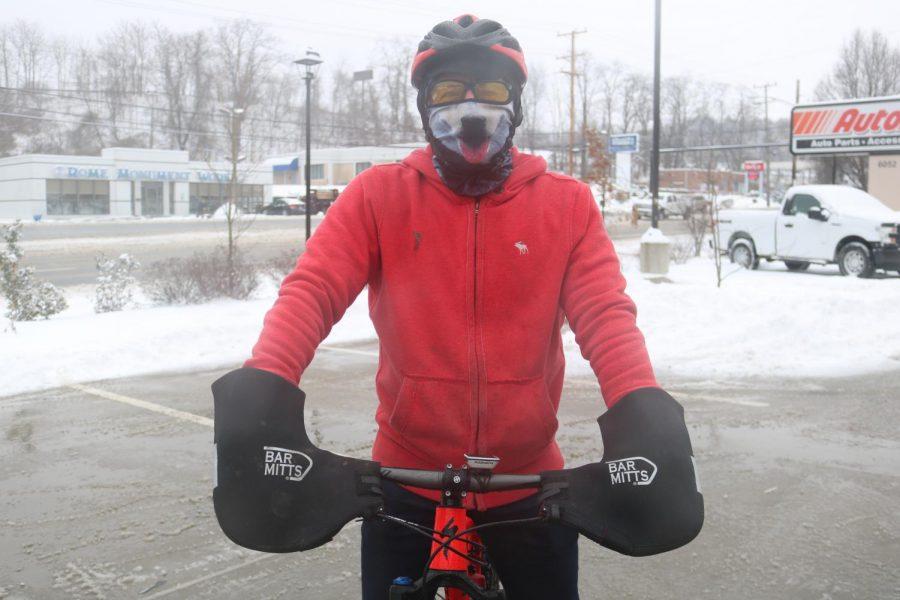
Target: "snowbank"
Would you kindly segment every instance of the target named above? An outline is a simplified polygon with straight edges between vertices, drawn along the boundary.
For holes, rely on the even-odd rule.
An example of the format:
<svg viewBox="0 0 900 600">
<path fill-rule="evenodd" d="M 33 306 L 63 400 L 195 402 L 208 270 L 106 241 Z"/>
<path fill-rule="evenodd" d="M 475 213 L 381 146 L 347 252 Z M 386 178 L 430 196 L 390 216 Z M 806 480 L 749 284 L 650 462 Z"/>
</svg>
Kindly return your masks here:
<svg viewBox="0 0 900 600">
<path fill-rule="evenodd" d="M 646 338 L 654 368 L 661 379 L 681 378 L 718 380 L 817 377 L 824 378 L 900 370 L 900 320 L 897 316 L 900 281 L 896 276 L 884 279 L 860 279 L 841 277 L 836 266 L 813 266 L 805 273 L 789 273 L 783 263 L 762 263 L 757 271 L 740 270 L 726 261 L 722 272 L 729 273 L 720 290 L 716 288 L 714 261 L 710 258 L 696 258 L 683 265 L 672 264 L 665 283 L 639 277 L 636 242 L 628 248 L 618 246 L 628 284 L 627 291 L 638 307 L 638 324 Z M 591 375 L 590 367 L 582 358 L 571 331 L 564 335 L 569 374 Z"/>
<path fill-rule="evenodd" d="M 860 280 L 841 277 L 835 267 L 811 267 L 807 273 L 789 273 L 781 263 L 762 264 L 759 271 L 738 271 L 726 263 L 727 277 L 721 289 L 716 289 L 713 259 L 701 258 L 670 267 L 667 282 L 645 280 L 638 271 L 638 240 L 617 245 L 629 284 L 628 291 L 638 306 L 638 323 L 646 337 L 653 364 L 661 379 L 682 378 L 728 381 L 740 378 L 792 377 L 832 377 L 900 369 L 900 319 L 896 318 L 899 279 Z M 94 314 L 92 306 L 93 285 L 65 289 L 70 308 L 50 320 L 16 324 L 16 331 L 0 323 L 0 396 L 85 381 L 170 371 L 181 371 L 237 365 L 246 358 L 259 333 L 264 315 L 276 297 L 275 285 L 268 285 L 247 302 L 222 300 L 198 306 L 137 308 L 116 313 Z M 364 292 L 329 336 L 327 344 L 375 338 Z M 581 356 L 571 331 L 564 335 L 569 374 L 590 378 L 591 368 Z"/>
<path fill-rule="evenodd" d="M 188 371 L 239 364 L 247 357 L 261 330 L 264 315 L 272 305 L 277 293 L 275 286 L 269 284 L 250 301 L 220 300 L 193 306 L 153 306 L 102 314 L 93 313 L 93 285 L 65 289 L 70 308 L 50 320 L 16 323 L 14 333 L 7 322 L 0 329 L 0 361 L 5 366 L 0 373 L 0 396 L 88 381 L 170 371 Z M 326 343 L 338 343 L 374 337 L 374 330 L 369 319 L 366 295 L 362 294 L 327 338 Z"/>
</svg>

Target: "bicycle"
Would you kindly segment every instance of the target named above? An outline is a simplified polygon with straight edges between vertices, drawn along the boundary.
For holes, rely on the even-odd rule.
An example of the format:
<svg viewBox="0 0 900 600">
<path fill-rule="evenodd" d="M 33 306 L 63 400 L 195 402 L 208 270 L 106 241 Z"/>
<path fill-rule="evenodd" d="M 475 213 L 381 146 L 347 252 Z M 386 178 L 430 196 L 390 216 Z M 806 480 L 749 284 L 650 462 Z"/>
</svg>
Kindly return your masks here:
<svg viewBox="0 0 900 600">
<path fill-rule="evenodd" d="M 390 589 L 390 600 L 413 600 L 439 598 L 438 591 L 443 587 L 445 600 L 501 600 L 507 598 L 492 567 L 478 533 L 482 529 L 504 525 L 523 524 L 547 520 L 542 506 L 536 517 L 504 520 L 476 525 L 463 506 L 464 499 L 469 492 L 481 493 L 541 487 L 541 475 L 492 474 L 499 461 L 499 457 L 482 457 L 465 455 L 466 463 L 457 469 L 448 463 L 443 471 L 380 467 L 382 479 L 419 488 L 441 491 L 441 501 L 435 511 L 434 525 L 432 529 L 379 511 L 374 516 L 408 528 L 432 539 L 431 551 L 421 577 L 414 581 L 408 576 L 396 577 Z"/>
<path fill-rule="evenodd" d="M 230 373 L 214 383 L 216 456 L 213 501 L 217 520 L 224 533 L 238 545 L 262 552 L 292 552 L 310 550 L 326 544 L 351 520 L 379 518 L 407 527 L 431 540 L 431 551 L 419 579 L 396 578 L 389 591 L 391 600 L 433 600 L 443 588 L 445 600 L 494 600 L 506 598 L 479 535 L 487 527 L 535 523 L 543 520 L 563 525 L 612 550 L 630 556 L 648 556 L 679 548 L 695 538 L 703 525 L 703 499 L 681 406 L 663 391 L 649 387 L 616 404 L 598 419 L 604 446 L 603 460 L 574 468 L 545 471 L 538 474 L 493 474 L 499 458 L 464 455 L 466 463 L 456 468 L 450 463 L 441 471 L 385 467 L 376 461 L 347 457 L 316 447 L 309 439 L 302 419 L 305 395 L 280 377 L 247 367 Z M 535 516 L 475 524 L 463 504 L 466 494 L 538 488 L 540 501 Z M 431 528 L 385 513 L 382 481 L 442 492 Z"/>
</svg>

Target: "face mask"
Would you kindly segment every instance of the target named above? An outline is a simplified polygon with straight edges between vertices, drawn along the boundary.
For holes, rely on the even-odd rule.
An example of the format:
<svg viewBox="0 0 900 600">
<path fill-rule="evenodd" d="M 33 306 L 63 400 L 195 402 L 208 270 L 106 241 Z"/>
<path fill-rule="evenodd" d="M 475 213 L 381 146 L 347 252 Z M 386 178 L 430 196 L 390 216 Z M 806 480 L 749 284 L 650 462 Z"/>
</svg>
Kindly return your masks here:
<svg viewBox="0 0 900 600">
<path fill-rule="evenodd" d="M 467 163 L 473 165 L 485 165 L 505 146 L 512 127 L 513 109 L 512 103 L 505 105 L 494 105 L 468 101 L 449 105 L 429 108 L 429 125 L 434 139 L 447 150 L 459 156 Z"/>
</svg>

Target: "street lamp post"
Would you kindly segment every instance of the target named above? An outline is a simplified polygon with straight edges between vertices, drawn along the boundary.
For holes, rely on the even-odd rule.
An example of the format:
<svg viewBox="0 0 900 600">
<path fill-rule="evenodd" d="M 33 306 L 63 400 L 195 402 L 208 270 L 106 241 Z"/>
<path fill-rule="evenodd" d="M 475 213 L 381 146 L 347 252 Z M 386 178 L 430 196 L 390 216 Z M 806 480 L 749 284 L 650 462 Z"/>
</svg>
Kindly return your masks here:
<svg viewBox="0 0 900 600">
<path fill-rule="evenodd" d="M 660 61 L 661 29 L 661 0 L 655 0 L 655 32 L 654 55 L 653 102 L 653 121 L 650 176 L 650 188 L 652 199 L 651 225 L 654 229 L 658 228 L 659 211 L 658 206 L 659 172 L 660 122 Z"/>
<path fill-rule="evenodd" d="M 305 211 L 306 215 L 306 241 L 311 237 L 311 211 L 312 207 L 310 174 L 311 168 L 311 128 L 310 124 L 311 116 L 310 104 L 311 100 L 311 82 L 319 65 L 323 62 L 319 54 L 308 48 L 304 57 L 294 61 L 294 64 L 302 65 L 305 70 L 304 76 L 306 87 L 305 128 L 306 144 L 304 178 L 306 185 Z"/>
<path fill-rule="evenodd" d="M 655 0 L 654 78 L 653 83 L 653 124 L 650 175 L 650 187 L 652 204 L 651 227 L 644 235 L 641 240 L 640 259 L 640 272 L 658 275 L 664 275 L 668 272 L 669 260 L 669 242 L 659 229 L 659 206 L 658 202 L 659 192 L 660 117 L 660 88 L 661 24 L 661 0 Z"/>
</svg>

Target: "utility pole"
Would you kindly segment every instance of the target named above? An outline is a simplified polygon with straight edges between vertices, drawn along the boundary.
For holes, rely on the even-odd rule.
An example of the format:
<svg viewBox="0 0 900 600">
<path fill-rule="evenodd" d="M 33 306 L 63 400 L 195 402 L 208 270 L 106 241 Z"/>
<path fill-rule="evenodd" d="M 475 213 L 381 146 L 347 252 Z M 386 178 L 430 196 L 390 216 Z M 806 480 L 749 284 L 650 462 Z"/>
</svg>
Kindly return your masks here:
<svg viewBox="0 0 900 600">
<path fill-rule="evenodd" d="M 792 153 L 792 169 L 791 182 L 792 186 L 796 184 L 797 168 L 797 155 Z M 795 104 L 799 104 L 800 100 L 800 80 L 797 78 L 796 83 Z M 791 122 L 791 127 L 795 126 Z"/>
<path fill-rule="evenodd" d="M 660 119 L 660 92 L 661 24 L 661 0 L 655 0 L 655 23 L 654 56 L 653 97 L 652 117 L 653 121 L 650 176 L 650 189 L 652 202 L 651 219 L 651 227 L 655 230 L 658 226 L 659 153 L 661 124 Z"/>
<path fill-rule="evenodd" d="M 768 91 L 769 87 L 773 87 L 775 83 L 767 83 L 759 86 L 754 86 L 757 88 L 762 88 L 764 92 L 764 117 L 765 121 L 764 132 L 764 143 L 769 144 L 769 129 L 768 106 Z M 765 186 L 766 206 L 770 207 L 770 148 L 765 145 L 765 165 L 764 178 Z"/>
<path fill-rule="evenodd" d="M 582 111 L 581 138 L 581 152 L 580 179 L 585 180 L 587 175 L 588 159 L 586 131 L 587 133 L 588 103 L 586 74 L 582 73 L 583 86 Z"/>
<path fill-rule="evenodd" d="M 573 30 L 569 32 L 556 34 L 560 37 L 569 36 L 571 41 L 571 48 L 568 57 L 557 57 L 561 59 L 569 58 L 570 63 L 570 67 L 568 71 L 561 72 L 570 76 L 570 120 L 567 169 L 568 175 L 573 176 L 574 172 L 575 119 L 575 81 L 578 74 L 576 70 L 576 62 L 575 40 L 577 35 L 586 33 L 586 30 Z"/>
</svg>

